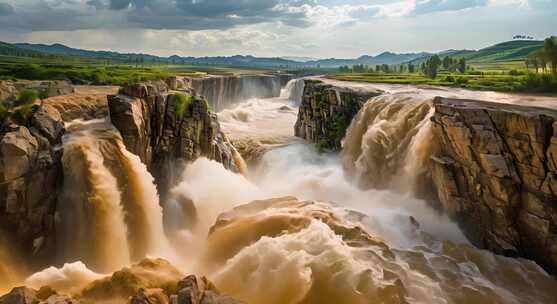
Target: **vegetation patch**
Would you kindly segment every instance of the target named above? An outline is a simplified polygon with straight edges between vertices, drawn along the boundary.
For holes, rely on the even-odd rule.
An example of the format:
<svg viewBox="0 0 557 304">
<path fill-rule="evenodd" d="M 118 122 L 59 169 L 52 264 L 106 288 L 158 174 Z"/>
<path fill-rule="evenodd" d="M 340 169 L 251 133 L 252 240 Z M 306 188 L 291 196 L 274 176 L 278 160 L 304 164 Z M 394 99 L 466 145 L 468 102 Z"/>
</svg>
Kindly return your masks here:
<svg viewBox="0 0 557 304">
<path fill-rule="evenodd" d="M 186 113 L 191 111 L 191 106 L 193 101 L 193 97 L 187 94 L 180 93 L 176 93 L 175 96 L 174 102 L 176 117 L 180 119 L 184 117 Z"/>
<path fill-rule="evenodd" d="M 16 105 L 22 105 L 31 104 L 35 102 L 39 97 L 39 93 L 36 91 L 32 89 L 24 88 L 22 88 L 18 90 L 18 94 L 17 98 Z"/>
</svg>

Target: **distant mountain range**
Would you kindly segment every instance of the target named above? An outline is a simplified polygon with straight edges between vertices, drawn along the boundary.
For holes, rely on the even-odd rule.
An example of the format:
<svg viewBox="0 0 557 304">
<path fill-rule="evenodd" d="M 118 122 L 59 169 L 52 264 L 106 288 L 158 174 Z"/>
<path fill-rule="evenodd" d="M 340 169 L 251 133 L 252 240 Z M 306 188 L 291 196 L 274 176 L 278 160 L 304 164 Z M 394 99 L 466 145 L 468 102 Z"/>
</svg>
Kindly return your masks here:
<svg viewBox="0 0 557 304">
<path fill-rule="evenodd" d="M 489 47 L 478 50 L 450 50 L 438 53 L 438 55 L 442 57 L 449 56 L 455 58 L 465 58 L 471 63 L 480 63 L 508 61 L 515 61 L 524 60 L 531 53 L 543 47 L 544 43 L 543 41 L 529 40 L 515 40 L 497 44 Z M 426 60 L 429 56 L 412 60 L 411 63 L 418 64 Z"/>
<path fill-rule="evenodd" d="M 167 62 L 177 64 L 204 65 L 216 65 L 246 67 L 289 68 L 335 68 L 346 65 L 351 66 L 357 64 L 375 65 L 386 64 L 391 65 L 411 62 L 419 64 L 434 54 L 424 52 L 399 54 L 391 52 L 385 52 L 376 56 L 364 55 L 354 59 L 339 59 L 335 58 L 323 59 L 316 59 L 304 57 L 259 57 L 238 55 L 234 56 L 202 57 L 188 57 L 176 56 L 164 57 L 140 53 L 122 53 L 110 51 L 95 51 L 72 48 L 61 44 L 51 44 L 53 45 L 23 43 L 9 44 L 1 42 L 0 47 L 0 55 L 23 56 L 35 57 L 40 54 L 50 55 L 95 58 L 127 62 Z M 516 40 L 498 44 L 479 50 L 449 50 L 438 53 L 442 57 L 449 56 L 458 58 L 462 57 L 466 58 L 471 62 L 486 62 L 499 61 L 522 60 L 529 54 L 543 46 L 543 41 L 521 40 Z"/>
</svg>

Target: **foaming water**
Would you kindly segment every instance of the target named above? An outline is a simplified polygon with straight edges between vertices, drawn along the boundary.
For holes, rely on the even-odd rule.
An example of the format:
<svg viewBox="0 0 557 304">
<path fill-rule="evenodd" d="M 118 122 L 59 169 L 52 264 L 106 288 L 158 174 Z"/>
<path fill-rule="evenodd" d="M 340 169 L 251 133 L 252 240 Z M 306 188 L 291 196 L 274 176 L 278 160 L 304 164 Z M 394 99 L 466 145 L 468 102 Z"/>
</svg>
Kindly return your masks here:
<svg viewBox="0 0 557 304">
<path fill-rule="evenodd" d="M 96 273 L 88 269 L 86 265 L 82 262 L 76 262 L 72 263 L 66 263 L 60 268 L 50 267 L 34 274 L 25 280 L 25 285 L 31 288 L 37 289 L 37 290 L 44 286 L 48 286 L 61 293 L 73 294 L 79 291 L 92 282 L 103 277 L 104 275 Z"/>
<path fill-rule="evenodd" d="M 407 248 L 395 248 L 390 240 L 371 233 L 365 225 L 363 230 L 357 220 L 365 220 L 365 215 L 346 212 L 329 204 L 301 201 L 289 197 L 250 203 L 222 215 L 213 229 L 209 239 L 209 247 L 212 253 L 211 261 L 219 266 L 214 275 L 214 280 L 221 289 L 249 303 L 526 303 L 553 303 L 557 298 L 553 290 L 557 286 L 556 282 L 533 262 L 496 256 L 486 251 L 481 251 L 469 246 L 447 241 L 437 241 L 414 225 L 414 238 L 423 240 L 424 245 Z"/>
<path fill-rule="evenodd" d="M 393 189 L 410 193 L 424 187 L 419 187 L 419 181 L 424 181 L 424 176 L 427 172 L 427 162 L 436 144 L 430 130 L 430 119 L 434 112 L 431 98 L 404 94 L 393 94 L 375 97 L 368 101 L 353 120 L 346 134 L 343 144 L 343 164 L 348 175 L 356 180 L 359 185 L 366 188 L 385 189 Z"/>
<path fill-rule="evenodd" d="M 219 121 L 223 130 L 228 136 L 243 158 L 250 164 L 259 161 L 266 151 L 275 147 L 291 143 L 300 140 L 294 137 L 293 125 L 295 124 L 297 117 L 297 110 L 303 91 L 304 81 L 300 79 L 291 80 L 283 90 L 280 97 L 264 99 L 250 99 L 245 102 L 236 104 L 234 107 L 224 110 L 218 113 Z"/>
<path fill-rule="evenodd" d="M 275 143 L 288 142 L 294 135 L 292 127 L 297 118 L 297 109 L 291 106 L 287 99 L 277 98 L 272 99 L 251 99 L 232 108 L 224 110 L 218 113 L 219 121 L 223 130 L 233 141 L 243 139 L 258 140 L 264 142 Z"/>
<path fill-rule="evenodd" d="M 297 78 L 299 79 L 294 79 L 290 80 L 287 84 L 281 91 L 280 98 L 285 99 L 290 101 L 297 107 L 299 106 L 302 100 L 305 84 L 304 80 L 301 78 Z"/>
</svg>

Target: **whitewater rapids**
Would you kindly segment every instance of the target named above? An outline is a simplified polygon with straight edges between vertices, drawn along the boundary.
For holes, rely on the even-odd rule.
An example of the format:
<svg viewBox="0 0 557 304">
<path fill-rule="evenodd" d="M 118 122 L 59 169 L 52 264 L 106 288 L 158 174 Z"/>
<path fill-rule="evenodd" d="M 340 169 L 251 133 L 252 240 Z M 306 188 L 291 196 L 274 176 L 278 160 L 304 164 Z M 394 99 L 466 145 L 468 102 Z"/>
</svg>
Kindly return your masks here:
<svg viewBox="0 0 557 304">
<path fill-rule="evenodd" d="M 118 134 L 108 121 L 73 122 L 69 127 L 70 133 L 64 141 L 65 199 L 57 219 L 64 229 L 59 229 L 60 249 L 60 267 L 51 267 L 29 277 L 24 283 L 35 288 L 47 285 L 59 288 L 63 292 L 78 294 L 87 286 L 100 286 L 99 279 L 146 256 L 165 257 L 183 272 L 207 275 L 225 293 L 251 304 L 307 303 L 557 303 L 557 282 L 532 261 L 503 257 L 475 248 L 469 244 L 455 223 L 431 208 L 425 201 L 414 198 L 413 189 L 427 175 L 422 164 L 428 153 L 428 123 L 431 112 L 430 97 L 407 94 L 395 94 L 370 100 L 354 120 L 346 136 L 343 154 L 319 154 L 311 145 L 294 140 L 293 129 L 301 84 L 291 83 L 289 89 L 279 98 L 250 100 L 218 113 L 223 128 L 232 140 L 255 140 L 267 147 L 249 172 L 243 175 L 228 171 L 219 163 L 201 157 L 186 167 L 172 193 L 175 203 L 160 202 L 151 175 L 137 157 L 126 151 Z M 187 222 L 188 226 L 170 236 L 164 230 L 170 225 L 177 229 L 179 220 Z M 163 210 L 176 216 L 171 223 L 163 221 Z"/>
</svg>

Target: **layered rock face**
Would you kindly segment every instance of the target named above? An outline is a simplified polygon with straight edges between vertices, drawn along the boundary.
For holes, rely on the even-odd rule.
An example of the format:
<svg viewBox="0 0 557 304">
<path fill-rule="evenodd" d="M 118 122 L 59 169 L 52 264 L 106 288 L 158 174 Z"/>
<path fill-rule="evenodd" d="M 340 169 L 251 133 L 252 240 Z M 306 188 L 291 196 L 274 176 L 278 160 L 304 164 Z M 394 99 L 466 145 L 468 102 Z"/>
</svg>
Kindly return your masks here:
<svg viewBox="0 0 557 304">
<path fill-rule="evenodd" d="M 192 89 L 198 94 L 206 98 L 214 111 L 219 111 L 235 103 L 252 98 L 265 98 L 278 97 L 282 86 L 289 80 L 289 76 L 269 75 L 246 75 L 242 76 L 213 76 L 198 78 L 193 78 L 187 77 L 182 79 L 185 86 Z"/>
<path fill-rule="evenodd" d="M 54 215 L 58 194 L 62 180 L 61 157 L 62 153 L 59 146 L 64 132 L 64 126 L 60 115 L 57 110 L 47 105 L 42 106 L 34 106 L 28 117 L 18 117 L 18 124 L 12 119 L 13 114 L 5 119 L 0 134 L 0 227 L 14 244 L 13 249 L 21 248 L 25 258 L 48 253 L 53 243 Z"/>
<path fill-rule="evenodd" d="M 499 253 L 514 254 L 531 258 L 553 272 L 557 271 L 557 111 L 553 110 L 521 106 L 497 104 L 485 102 L 435 98 L 435 114 L 432 119 L 434 135 L 439 142 L 439 152 L 432 157 L 433 177 L 443 209 L 447 211 L 461 223 L 468 235 L 476 244 Z"/>
<path fill-rule="evenodd" d="M 221 162 L 227 169 L 238 172 L 234 157 L 236 152 L 220 129 L 216 115 L 210 111 L 208 104 L 187 88 L 181 91 L 191 97 L 191 102 L 187 105 L 184 113 L 177 113 L 177 92 L 168 90 L 167 85 L 161 81 L 135 84 L 123 87 L 117 95 L 109 96 L 109 103 L 110 117 L 115 127 L 120 131 L 127 149 L 131 152 L 139 156 L 153 174 L 162 194 L 171 186 L 174 176 L 176 161 L 192 161 L 202 156 Z"/>
<path fill-rule="evenodd" d="M 354 117 L 362 107 L 370 98 L 382 94 L 377 91 L 359 90 L 337 87 L 315 80 L 305 80 L 305 87 L 302 102 L 299 108 L 298 120 L 295 125 L 295 135 L 317 144 L 320 149 L 325 150 L 340 150 L 341 146 L 341 141 L 344 137 L 346 131 Z"/>
</svg>

